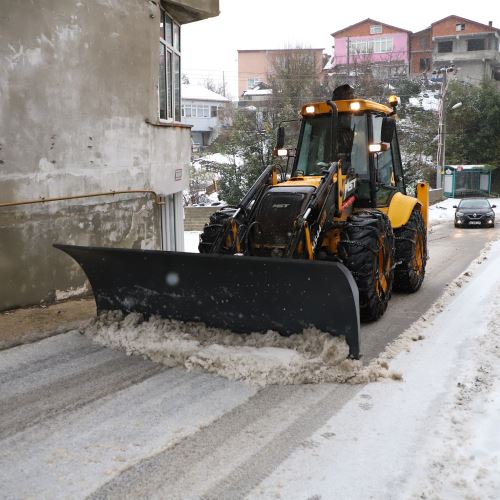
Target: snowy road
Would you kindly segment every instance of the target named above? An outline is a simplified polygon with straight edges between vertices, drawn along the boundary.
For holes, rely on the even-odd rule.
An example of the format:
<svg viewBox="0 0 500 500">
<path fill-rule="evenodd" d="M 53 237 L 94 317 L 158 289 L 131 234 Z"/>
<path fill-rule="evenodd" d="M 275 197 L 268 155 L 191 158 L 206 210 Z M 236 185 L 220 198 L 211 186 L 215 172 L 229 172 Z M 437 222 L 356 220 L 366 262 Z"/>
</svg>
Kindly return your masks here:
<svg viewBox="0 0 500 500">
<path fill-rule="evenodd" d="M 75 333 L 70 333 L 0 352 L 0 498 L 183 498 L 216 498 L 271 497 L 282 491 L 287 498 L 305 498 L 318 492 L 307 484 L 308 477 L 321 481 L 305 463 L 312 458 L 328 452 L 328 442 L 344 442 L 346 451 L 357 440 L 356 432 L 327 424 L 336 417 L 340 423 L 349 421 L 344 408 L 371 408 L 370 398 L 384 383 L 371 386 L 330 384 L 259 387 L 206 374 L 188 372 L 178 368 L 172 369 L 94 345 L 87 338 Z M 441 294 L 445 285 L 462 273 L 488 242 L 498 238 L 500 230 L 454 230 L 448 223 L 434 227 L 429 237 L 430 257 L 427 277 L 422 291 L 412 296 L 394 296 L 383 319 L 362 329 L 364 354 L 367 359 L 376 356 L 385 346 L 431 306 Z M 369 411 L 361 412 L 355 425 L 360 429 L 372 422 Z M 305 489 L 294 491 L 292 479 L 299 469 L 304 472 L 301 482 Z M 331 485 L 323 481 L 321 496 L 327 498 Z M 357 464 L 347 461 L 342 467 L 354 470 Z M 367 498 L 363 495 L 344 498 Z M 377 418 L 384 420 L 383 411 Z"/>
</svg>

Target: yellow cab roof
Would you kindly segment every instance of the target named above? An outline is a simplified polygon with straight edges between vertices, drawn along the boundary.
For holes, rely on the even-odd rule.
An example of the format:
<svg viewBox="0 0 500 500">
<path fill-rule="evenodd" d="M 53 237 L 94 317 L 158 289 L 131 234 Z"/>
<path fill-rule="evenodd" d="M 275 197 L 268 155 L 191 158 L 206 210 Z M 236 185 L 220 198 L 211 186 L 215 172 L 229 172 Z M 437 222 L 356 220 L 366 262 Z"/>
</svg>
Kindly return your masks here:
<svg viewBox="0 0 500 500">
<path fill-rule="evenodd" d="M 366 111 L 372 111 L 388 115 L 392 115 L 394 111 L 391 107 L 369 100 L 363 99 L 353 99 L 349 100 L 340 100 L 334 101 L 339 112 L 343 112 L 360 113 Z M 308 116 L 326 114 L 331 114 L 331 107 L 324 101 L 322 102 L 317 102 L 309 103 L 303 106 L 302 106 L 300 114 L 303 116 Z M 350 104 L 354 102 L 358 102 L 360 106 L 359 110 L 351 110 Z M 305 108 L 310 106 L 316 107 L 314 113 L 307 113 Z"/>
</svg>

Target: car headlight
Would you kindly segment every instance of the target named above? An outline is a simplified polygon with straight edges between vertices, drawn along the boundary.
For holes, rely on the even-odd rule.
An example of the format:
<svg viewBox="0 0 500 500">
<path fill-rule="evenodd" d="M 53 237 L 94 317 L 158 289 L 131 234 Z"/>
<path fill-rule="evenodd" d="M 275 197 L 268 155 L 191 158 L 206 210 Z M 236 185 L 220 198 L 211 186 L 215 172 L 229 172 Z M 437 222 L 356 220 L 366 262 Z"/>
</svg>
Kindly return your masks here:
<svg viewBox="0 0 500 500">
<path fill-rule="evenodd" d="M 464 215 L 464 213 L 460 212 L 456 212 L 455 215 L 457 217 L 463 217 Z"/>
<path fill-rule="evenodd" d="M 494 217 L 495 215 L 495 213 L 493 211 L 486 214 L 488 215 L 486 216 L 490 217 Z"/>
</svg>

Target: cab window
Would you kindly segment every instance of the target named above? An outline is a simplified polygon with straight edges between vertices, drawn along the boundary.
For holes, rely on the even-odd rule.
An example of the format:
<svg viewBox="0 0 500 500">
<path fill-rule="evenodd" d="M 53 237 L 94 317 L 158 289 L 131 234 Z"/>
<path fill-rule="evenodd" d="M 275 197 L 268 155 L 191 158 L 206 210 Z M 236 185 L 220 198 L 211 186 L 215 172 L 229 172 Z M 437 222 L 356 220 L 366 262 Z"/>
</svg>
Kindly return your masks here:
<svg viewBox="0 0 500 500">
<path fill-rule="evenodd" d="M 331 141 L 331 117 L 327 115 L 310 118 L 304 122 L 302 136 L 302 141 L 297 162 L 296 171 L 297 175 L 322 175 L 322 171 L 329 168 L 330 161 Z"/>
<path fill-rule="evenodd" d="M 351 166 L 359 176 L 368 178 L 369 174 L 369 167 L 368 144 L 367 115 L 362 115 L 358 116 L 349 114 L 339 114 L 339 154 L 344 158 L 350 168 Z"/>
<path fill-rule="evenodd" d="M 396 188 L 405 195 L 405 188 L 403 179 L 403 175 L 397 138 L 395 134 L 388 150 L 375 154 L 375 165 L 377 169 L 377 180 L 379 184 L 387 186 L 392 186 Z M 373 144 L 381 143 L 381 133 L 383 116 L 372 116 L 373 130 Z"/>
</svg>

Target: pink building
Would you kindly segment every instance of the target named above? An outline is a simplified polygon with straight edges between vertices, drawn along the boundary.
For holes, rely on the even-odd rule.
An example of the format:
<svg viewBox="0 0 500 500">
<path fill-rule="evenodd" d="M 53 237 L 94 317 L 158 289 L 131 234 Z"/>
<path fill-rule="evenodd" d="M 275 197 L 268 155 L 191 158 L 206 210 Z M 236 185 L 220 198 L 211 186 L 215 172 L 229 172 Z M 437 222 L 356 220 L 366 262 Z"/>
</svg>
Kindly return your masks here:
<svg viewBox="0 0 500 500">
<path fill-rule="evenodd" d="M 389 78 L 407 75 L 409 71 L 410 53 L 409 49 L 411 32 L 369 18 L 331 34 L 335 38 L 334 55 L 329 67 L 333 72 L 338 73 L 352 75 L 362 70 L 363 66 L 370 64 L 372 70 L 378 78 Z"/>
</svg>

